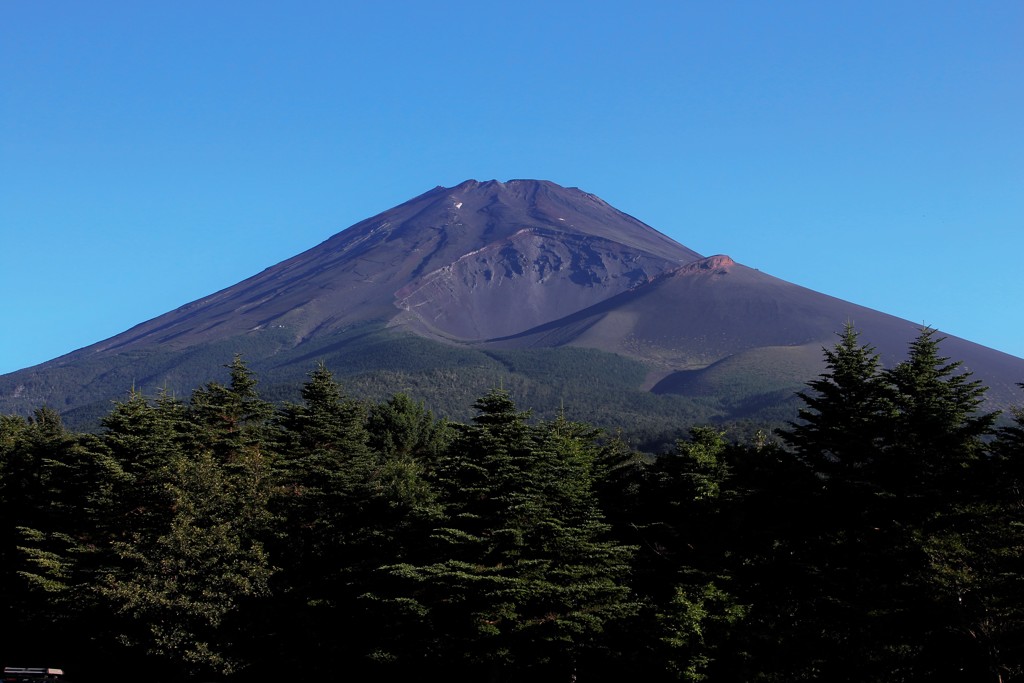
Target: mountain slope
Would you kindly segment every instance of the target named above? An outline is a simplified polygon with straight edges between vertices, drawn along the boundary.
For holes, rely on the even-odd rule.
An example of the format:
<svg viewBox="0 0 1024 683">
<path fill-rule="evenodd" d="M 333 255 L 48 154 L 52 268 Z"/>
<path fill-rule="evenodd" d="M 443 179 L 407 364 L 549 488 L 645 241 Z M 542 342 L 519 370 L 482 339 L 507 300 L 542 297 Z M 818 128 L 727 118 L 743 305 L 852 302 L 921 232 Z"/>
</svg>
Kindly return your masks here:
<svg viewBox="0 0 1024 683">
<path fill-rule="evenodd" d="M 270 329 L 287 329 L 297 345 L 309 336 L 343 328 L 358 321 L 394 318 L 397 306 L 405 311 L 404 324 L 429 329 L 444 308 L 449 324 L 439 327 L 439 333 L 460 336 L 511 330 L 519 319 L 504 309 L 493 309 L 490 304 L 521 299 L 531 302 L 516 309 L 525 327 L 557 318 L 579 305 L 585 305 L 700 256 L 587 193 L 541 181 L 465 182 L 451 189 L 439 187 L 351 227 L 314 248 L 278 264 L 238 284 L 180 308 L 79 352 L 100 353 L 157 345 L 180 348 L 233 335 L 251 334 Z M 428 291 L 435 298 L 424 315 L 417 314 Z M 437 292 L 449 292 L 449 299 L 436 299 Z M 461 318 L 470 317 L 475 322 L 469 326 Z"/>
<path fill-rule="evenodd" d="M 139 325 L 119 335 L 32 368 L 0 377 L 0 412 L 24 413 L 46 403 L 84 421 L 102 412 L 132 385 L 150 393 L 163 389 L 182 394 L 216 375 L 233 353 L 242 353 L 278 397 L 287 397 L 319 359 L 356 387 L 388 393 L 413 388 L 439 397 L 446 382 L 450 391 L 485 389 L 487 383 L 522 381 L 546 410 L 566 399 L 567 390 L 597 392 L 610 407 L 628 399 L 649 415 L 662 409 L 647 401 L 661 401 L 671 419 L 747 417 L 776 406 L 821 369 L 821 346 L 831 346 L 845 322 L 852 321 L 889 364 L 899 361 L 918 328 L 906 321 L 788 283 L 720 256 L 705 258 L 590 194 L 544 181 L 468 181 L 451 188 L 439 187 L 348 228 L 315 247 L 228 288 Z M 1024 380 L 1024 360 L 950 337 L 942 347 L 989 385 L 997 405 L 1015 400 L 1015 382 Z M 621 377 L 634 377 L 634 389 L 624 393 Z M 550 367 L 532 375 L 523 368 Z M 556 360 L 540 362 L 541 351 Z"/>
</svg>

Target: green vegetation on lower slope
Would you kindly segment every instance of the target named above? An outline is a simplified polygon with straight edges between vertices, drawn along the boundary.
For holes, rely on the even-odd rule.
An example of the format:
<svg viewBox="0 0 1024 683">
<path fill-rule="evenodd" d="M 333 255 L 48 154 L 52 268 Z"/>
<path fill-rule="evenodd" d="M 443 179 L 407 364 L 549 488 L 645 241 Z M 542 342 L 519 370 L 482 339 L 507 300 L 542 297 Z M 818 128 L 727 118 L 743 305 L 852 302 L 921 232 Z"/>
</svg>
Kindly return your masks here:
<svg viewBox="0 0 1024 683">
<path fill-rule="evenodd" d="M 794 405 L 786 400 L 794 387 L 772 387 L 775 393 L 764 395 L 761 384 L 736 385 L 743 368 L 731 373 L 733 384 L 719 395 L 705 390 L 657 395 L 639 389 L 649 369 L 642 362 L 594 349 L 564 347 L 549 349 L 501 350 L 446 344 L 409 334 L 396 333 L 379 324 L 366 323 L 293 346 L 286 330 L 268 330 L 206 345 L 177 350 L 128 351 L 115 355 L 79 356 L 7 376 L 0 381 L 0 412 L 24 414 L 45 403 L 61 413 L 68 426 L 94 431 L 112 403 L 135 389 L 151 395 L 162 392 L 181 397 L 202 381 L 226 377 L 225 365 L 239 353 L 260 377 L 262 394 L 274 403 L 296 399 L 309 370 L 322 360 L 355 396 L 378 401 L 400 391 L 430 404 L 439 416 L 465 420 L 474 398 L 497 386 L 515 392 L 524 406 L 542 418 L 552 418 L 564 409 L 568 417 L 619 430 L 632 442 L 654 448 L 681 436 L 678 425 L 764 418 L 777 425 L 796 414 Z M 58 404 L 43 397 L 59 397 Z"/>
</svg>

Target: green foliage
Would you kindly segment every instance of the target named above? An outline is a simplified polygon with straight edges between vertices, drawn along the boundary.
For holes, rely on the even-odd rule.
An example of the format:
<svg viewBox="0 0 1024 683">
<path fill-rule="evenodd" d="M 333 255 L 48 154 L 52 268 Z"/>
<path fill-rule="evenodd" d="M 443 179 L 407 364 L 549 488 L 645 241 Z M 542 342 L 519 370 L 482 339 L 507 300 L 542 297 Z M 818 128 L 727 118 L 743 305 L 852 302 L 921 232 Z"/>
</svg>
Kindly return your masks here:
<svg viewBox="0 0 1024 683">
<path fill-rule="evenodd" d="M 421 562 L 400 564 L 385 568 L 395 583 L 373 596 L 416 621 L 406 629 L 423 633 L 420 647 L 410 655 L 450 659 L 452 653 L 463 652 L 471 665 L 525 671 L 540 667 L 570 674 L 609 622 L 626 617 L 636 610 L 623 582 L 631 550 L 606 539 L 610 527 L 602 521 L 592 491 L 593 433 L 563 420 L 533 428 L 504 391 L 493 390 L 478 400 L 473 425 L 463 429 L 438 467 L 438 483 L 445 514 L 433 531 L 435 546 Z"/>
<path fill-rule="evenodd" d="M 979 457 L 984 448 L 983 438 L 990 435 L 998 413 L 978 413 L 987 389 L 978 381 L 970 379 L 971 373 L 958 371 L 962 363 L 939 355 L 940 339 L 935 338 L 935 330 L 926 328 L 911 342 L 907 359 L 885 373 L 895 392 L 895 417 L 891 424 L 893 431 L 891 452 L 893 484 L 912 494 L 937 494 L 936 487 L 947 489 L 956 487 L 966 468 Z"/>
<path fill-rule="evenodd" d="M 857 471 L 872 465 L 877 459 L 882 442 L 884 425 L 894 411 L 892 393 L 884 381 L 879 357 L 871 346 L 859 344 L 859 333 L 848 323 L 834 349 L 824 349 L 826 371 L 807 384 L 810 390 L 796 394 L 804 403 L 798 414 L 799 422 L 791 422 L 788 430 L 780 430 L 781 437 L 800 455 L 819 471 L 849 477 L 857 477 Z"/>
<path fill-rule="evenodd" d="M 14 650 L 36 658 L 56 650 L 84 672 L 110 661 L 139 661 L 156 681 L 215 676 L 244 681 L 285 670 L 298 680 L 345 675 L 357 679 L 444 676 L 451 680 L 571 680 L 800 681 L 1024 680 L 1024 411 L 1012 411 L 998 430 L 995 414 L 981 412 L 986 389 L 937 351 L 941 341 L 927 328 L 910 345 L 906 362 L 885 371 L 851 325 L 824 354 L 824 371 L 797 393 L 800 415 L 771 439 L 769 423 L 722 424 L 723 401 L 650 396 L 633 388 L 644 367 L 589 350 L 483 352 L 433 344 L 364 325 L 336 340 L 339 350 L 356 351 L 344 366 L 345 389 L 321 361 L 290 394 L 276 384 L 264 390 L 240 355 L 182 402 L 168 389 L 150 399 L 135 389 L 104 412 L 97 434 L 69 432 L 57 411 L 43 407 L 29 417 L 0 416 L 0 592 Z M 391 376 L 363 372 L 383 357 L 395 360 Z M 329 355 L 321 344 L 305 349 L 306 361 Z M 599 423 L 575 421 L 576 414 L 603 415 Z M 280 339 L 284 365 L 297 360 Z"/>
<path fill-rule="evenodd" d="M 242 476 L 227 469 L 208 450 L 189 456 L 181 455 L 171 463 L 166 484 L 174 513 L 162 529 L 140 529 L 129 537 L 112 543 L 120 565 L 107 572 L 98 590 L 111 607 L 129 620 L 121 638 L 192 674 L 211 673 L 224 676 L 235 672 L 245 665 L 232 651 L 234 636 L 229 627 L 247 599 L 267 595 L 269 579 L 273 571 L 263 546 L 253 532 L 252 521 L 261 517 L 261 511 L 255 508 L 266 503 L 260 497 L 242 496 L 241 491 L 252 493 L 254 487 L 243 479 L 264 479 L 260 462 L 247 462 Z"/>
<path fill-rule="evenodd" d="M 681 394 L 653 394 L 641 388 L 652 368 L 636 360 L 598 350 L 565 346 L 551 349 L 490 350 L 447 344 L 396 332 L 377 322 L 368 322 L 325 336 L 316 336 L 296 346 L 291 330 L 272 328 L 215 343 L 171 350 L 127 351 L 115 356 L 86 356 L 55 371 L 42 368 L 0 378 L 0 413 L 28 412 L 51 396 L 63 397 L 56 408 L 70 427 L 94 432 L 109 409 L 111 398 L 123 395 L 126 387 L 134 386 L 141 394 L 186 397 L 198 386 L 229 383 L 229 375 L 210 377 L 209 368 L 219 367 L 235 354 L 251 359 L 247 366 L 261 378 L 261 397 L 276 404 L 296 401 L 310 367 L 320 361 L 327 364 L 353 397 L 376 403 L 401 392 L 429 406 L 434 414 L 457 422 L 471 419 L 473 401 L 496 385 L 507 388 L 540 419 L 552 419 L 565 407 L 570 417 L 612 430 L 623 429 L 623 438 L 654 451 L 671 442 L 691 424 L 745 420 L 780 422 L 795 414 L 790 393 L 803 377 L 804 352 L 776 348 L 766 376 L 761 358 L 742 354 L 698 374 L 711 385 Z"/>
<path fill-rule="evenodd" d="M 715 626 L 722 628 L 734 627 L 742 621 L 749 609 L 736 603 L 734 598 L 713 583 L 709 582 L 702 585 L 678 585 L 670 600 L 655 612 L 658 631 L 658 645 L 668 653 L 664 657 L 666 669 L 678 679 L 685 681 L 707 681 L 707 671 L 713 660 L 710 655 L 712 648 L 707 635 Z"/>
<path fill-rule="evenodd" d="M 968 616 L 969 606 L 985 582 L 976 543 L 978 531 L 991 525 L 991 511 L 983 501 L 981 471 L 987 464 L 985 437 L 994 425 L 995 414 L 978 413 L 986 389 L 957 371 L 960 364 L 939 356 L 934 330 L 926 329 L 910 344 L 907 360 L 888 370 L 881 370 L 871 347 L 859 345 L 856 332 L 848 326 L 835 349 L 826 353 L 828 372 L 808 385 L 815 391 L 801 394 L 806 406 L 799 422 L 781 435 L 821 477 L 820 489 L 807 491 L 806 503 L 822 520 L 807 530 L 813 540 L 802 592 L 819 606 L 819 651 L 826 653 L 825 659 L 807 663 L 804 671 L 849 672 L 859 680 L 980 680 L 986 670 L 977 620 Z"/>
</svg>

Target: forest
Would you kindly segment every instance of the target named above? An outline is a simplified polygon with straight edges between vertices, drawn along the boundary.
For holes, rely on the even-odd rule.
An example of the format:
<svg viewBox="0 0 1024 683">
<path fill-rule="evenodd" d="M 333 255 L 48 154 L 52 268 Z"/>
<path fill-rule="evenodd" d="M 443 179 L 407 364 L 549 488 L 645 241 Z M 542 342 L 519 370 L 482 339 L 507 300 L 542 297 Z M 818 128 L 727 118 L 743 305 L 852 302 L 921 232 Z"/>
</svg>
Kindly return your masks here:
<svg viewBox="0 0 1024 683">
<path fill-rule="evenodd" d="M 236 354 L 226 383 L 208 382 L 184 398 L 127 392 L 93 432 L 70 431 L 52 408 L 41 407 L 30 417 L 0 416 L 0 590 L 6 635 L 0 645 L 0 665 L 62 667 L 70 681 L 326 681 L 440 677 L 455 681 L 858 681 L 1021 681 L 1024 672 L 1024 411 L 984 412 L 985 389 L 957 361 L 941 356 L 941 339 L 928 327 L 908 343 L 906 360 L 889 368 L 849 324 L 824 353 L 824 371 L 800 392 L 800 417 L 785 426 L 734 439 L 719 425 L 679 425 L 688 435 L 656 453 L 638 450 L 617 432 L 566 419 L 535 420 L 501 387 L 478 397 L 465 423 L 436 418 L 430 407 L 399 392 L 383 402 L 352 398 L 323 363 L 311 369 L 298 401 L 273 403 L 260 396 L 258 378 Z"/>
</svg>

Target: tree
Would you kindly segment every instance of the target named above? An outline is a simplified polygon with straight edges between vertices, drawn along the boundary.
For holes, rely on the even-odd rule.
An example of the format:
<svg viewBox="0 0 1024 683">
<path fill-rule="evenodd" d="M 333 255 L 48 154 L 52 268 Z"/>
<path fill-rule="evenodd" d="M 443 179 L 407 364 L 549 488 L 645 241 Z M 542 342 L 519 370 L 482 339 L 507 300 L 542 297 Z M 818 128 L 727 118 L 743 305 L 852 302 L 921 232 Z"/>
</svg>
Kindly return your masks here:
<svg viewBox="0 0 1024 683">
<path fill-rule="evenodd" d="M 948 617 L 946 630 L 941 641 L 930 653 L 933 669 L 954 666 L 965 672 L 964 680 L 1008 681 L 1024 679 L 1024 509 L 1024 412 L 1019 408 L 1012 408 L 1012 422 L 1000 428 L 988 452 L 969 462 L 953 501 L 927 522 L 923 548 L 929 561 L 922 580 L 932 588 L 933 599 Z"/>
<path fill-rule="evenodd" d="M 203 447 L 211 448 L 215 456 L 229 464 L 235 455 L 260 449 L 265 445 L 268 422 L 274 411 L 272 405 L 261 399 L 257 390 L 257 379 L 237 353 L 229 365 L 230 383 L 226 386 L 217 382 L 210 382 L 204 387 L 193 392 L 188 405 L 188 417 L 193 429 L 192 439 Z"/>
<path fill-rule="evenodd" d="M 673 678 L 689 681 L 705 680 L 710 666 L 722 656 L 726 631 L 742 621 L 748 608 L 725 589 L 733 582 L 723 525 L 723 510 L 733 503 L 727 454 L 729 447 L 720 429 L 703 426 L 689 429 L 689 439 L 678 439 L 673 452 L 661 455 L 646 468 L 632 515 L 632 527 L 640 537 L 635 587 L 644 600 L 644 610 L 626 635 L 638 657 L 632 662 L 634 670 L 647 671 L 650 677 L 667 671 Z"/>
<path fill-rule="evenodd" d="M 167 469 L 166 485 L 174 512 L 162 529 L 142 529 L 113 544 L 121 562 L 107 574 L 99 591 L 125 620 L 121 639 L 160 659 L 184 675 L 229 675 L 244 669 L 251 654 L 244 651 L 247 602 L 268 595 L 268 582 L 273 571 L 268 555 L 250 523 L 263 515 L 266 499 L 250 495 L 260 487 L 242 480 L 241 468 L 228 469 L 209 451 L 177 455 Z M 255 469 L 246 474 L 257 481 L 265 478 L 265 474 Z"/>
<path fill-rule="evenodd" d="M 968 644 L 961 600 L 974 582 L 967 569 L 972 561 L 963 531 L 984 524 L 984 513 L 970 502 L 977 489 L 977 468 L 996 414 L 978 412 L 986 389 L 959 370 L 961 363 L 939 356 L 935 331 L 925 328 L 909 346 L 907 360 L 881 372 L 871 347 L 859 345 L 849 325 L 834 351 L 826 353 L 827 372 L 809 384 L 816 392 L 799 394 L 807 406 L 799 413 L 803 421 L 780 433 L 798 455 L 813 466 L 821 482 L 820 494 L 807 500 L 808 517 L 819 520 L 807 564 L 809 579 L 797 591 L 823 636 L 815 650 L 827 654 L 823 660 L 809 664 L 830 676 L 848 675 L 860 680 L 899 680 L 957 674 L 961 680 L 975 680 L 978 673 L 975 648 Z"/>
<path fill-rule="evenodd" d="M 839 336 L 839 342 L 831 349 L 823 349 L 826 371 L 807 384 L 809 390 L 796 393 L 805 405 L 798 412 L 799 422 L 790 422 L 789 428 L 777 432 L 795 453 L 824 476 L 842 476 L 851 481 L 863 481 L 871 477 L 867 470 L 876 463 L 885 433 L 884 426 L 892 413 L 892 399 L 874 347 L 860 343 L 859 334 L 848 322 Z"/>
<path fill-rule="evenodd" d="M 18 583 L 5 582 L 19 603 L 11 615 L 22 622 L 9 625 L 24 642 L 19 644 L 26 653 L 40 652 L 41 643 L 80 661 L 90 659 L 109 634 L 95 592 L 97 577 L 103 568 L 104 511 L 110 504 L 119 470 L 95 436 L 68 433 L 55 410 L 40 409 L 26 422 L 22 422 L 7 454 L 3 479 L 4 520 L 11 525 L 5 532 L 17 532 L 16 548 L 9 548 L 4 567 L 17 572 Z M 93 629 L 80 629 L 83 622 L 92 622 Z"/>
<path fill-rule="evenodd" d="M 180 675 L 226 675 L 244 669 L 253 659 L 245 644 L 252 639 L 253 604 L 267 597 L 273 568 L 265 545 L 269 530 L 270 467 L 274 457 L 266 435 L 270 406 L 259 397 L 254 377 L 237 355 L 230 367 L 231 385 L 209 384 L 195 391 L 187 407 L 164 393 L 152 404 L 134 392 L 104 419 L 103 443 L 119 467 L 114 494 L 106 511 L 108 534 L 105 540 L 111 560 L 94 587 L 116 617 L 119 639 L 124 643 L 157 658 Z"/>
<path fill-rule="evenodd" d="M 447 422 L 435 420 L 434 415 L 420 402 L 415 402 L 406 394 L 400 392 L 387 401 L 370 407 L 367 419 L 367 429 L 369 436 L 369 445 L 384 457 L 395 460 L 412 458 L 432 468 L 452 440 L 453 434 Z"/>
<path fill-rule="evenodd" d="M 103 428 L 101 439 L 112 460 L 117 464 L 117 475 L 112 482 L 113 489 L 109 504 L 105 510 L 105 531 L 113 538 L 145 530 L 163 527 L 172 512 L 172 499 L 166 485 L 174 459 L 182 454 L 184 446 L 184 435 L 188 430 L 184 405 L 167 394 L 161 394 L 154 406 L 144 395 L 132 389 L 127 400 L 115 404 L 113 408 L 101 421 Z"/>
<path fill-rule="evenodd" d="M 321 363 L 311 372 L 301 391 L 302 403 L 283 405 L 275 419 L 279 457 L 274 469 L 274 508 L 277 514 L 276 555 L 283 570 L 277 578 L 278 591 L 275 622 L 269 625 L 276 634 L 274 646 L 283 648 L 298 673 L 318 674 L 316 667 L 336 659 L 355 659 L 362 648 L 365 631 L 361 608 L 357 603 L 360 582 L 378 553 L 370 542 L 372 522 L 367 510 L 375 464 L 364 425 L 365 409 L 361 403 L 346 397 L 330 371 Z"/>
<path fill-rule="evenodd" d="M 939 347 L 944 338 L 936 338 L 936 330 L 924 327 L 910 345 L 907 359 L 883 373 L 894 389 L 895 415 L 889 440 L 888 460 L 883 474 L 890 491 L 915 496 L 940 496 L 945 499 L 959 488 L 965 469 L 982 454 L 985 448 L 983 438 L 991 434 L 998 412 L 978 413 L 987 390 L 979 380 L 970 380 L 971 372 L 959 372 L 963 362 L 939 356 Z"/>
<path fill-rule="evenodd" d="M 478 400 L 473 424 L 464 428 L 438 467 L 438 486 L 446 514 L 433 533 L 435 544 L 432 556 L 419 563 L 402 563 L 383 568 L 394 582 L 373 596 L 407 618 L 399 630 L 407 639 L 381 656 L 400 657 L 418 652 L 453 668 L 466 661 L 497 681 L 505 670 L 528 670 L 565 680 L 573 676 L 582 653 L 595 649 L 605 626 L 634 612 L 635 605 L 624 582 L 632 550 L 607 539 L 609 528 L 601 517 L 592 491 L 594 447 L 590 430 L 562 420 L 533 429 L 527 422 L 528 413 L 518 412 L 506 392 L 494 390 Z M 418 635 L 417 646 L 407 641 L 412 628 Z"/>
</svg>

